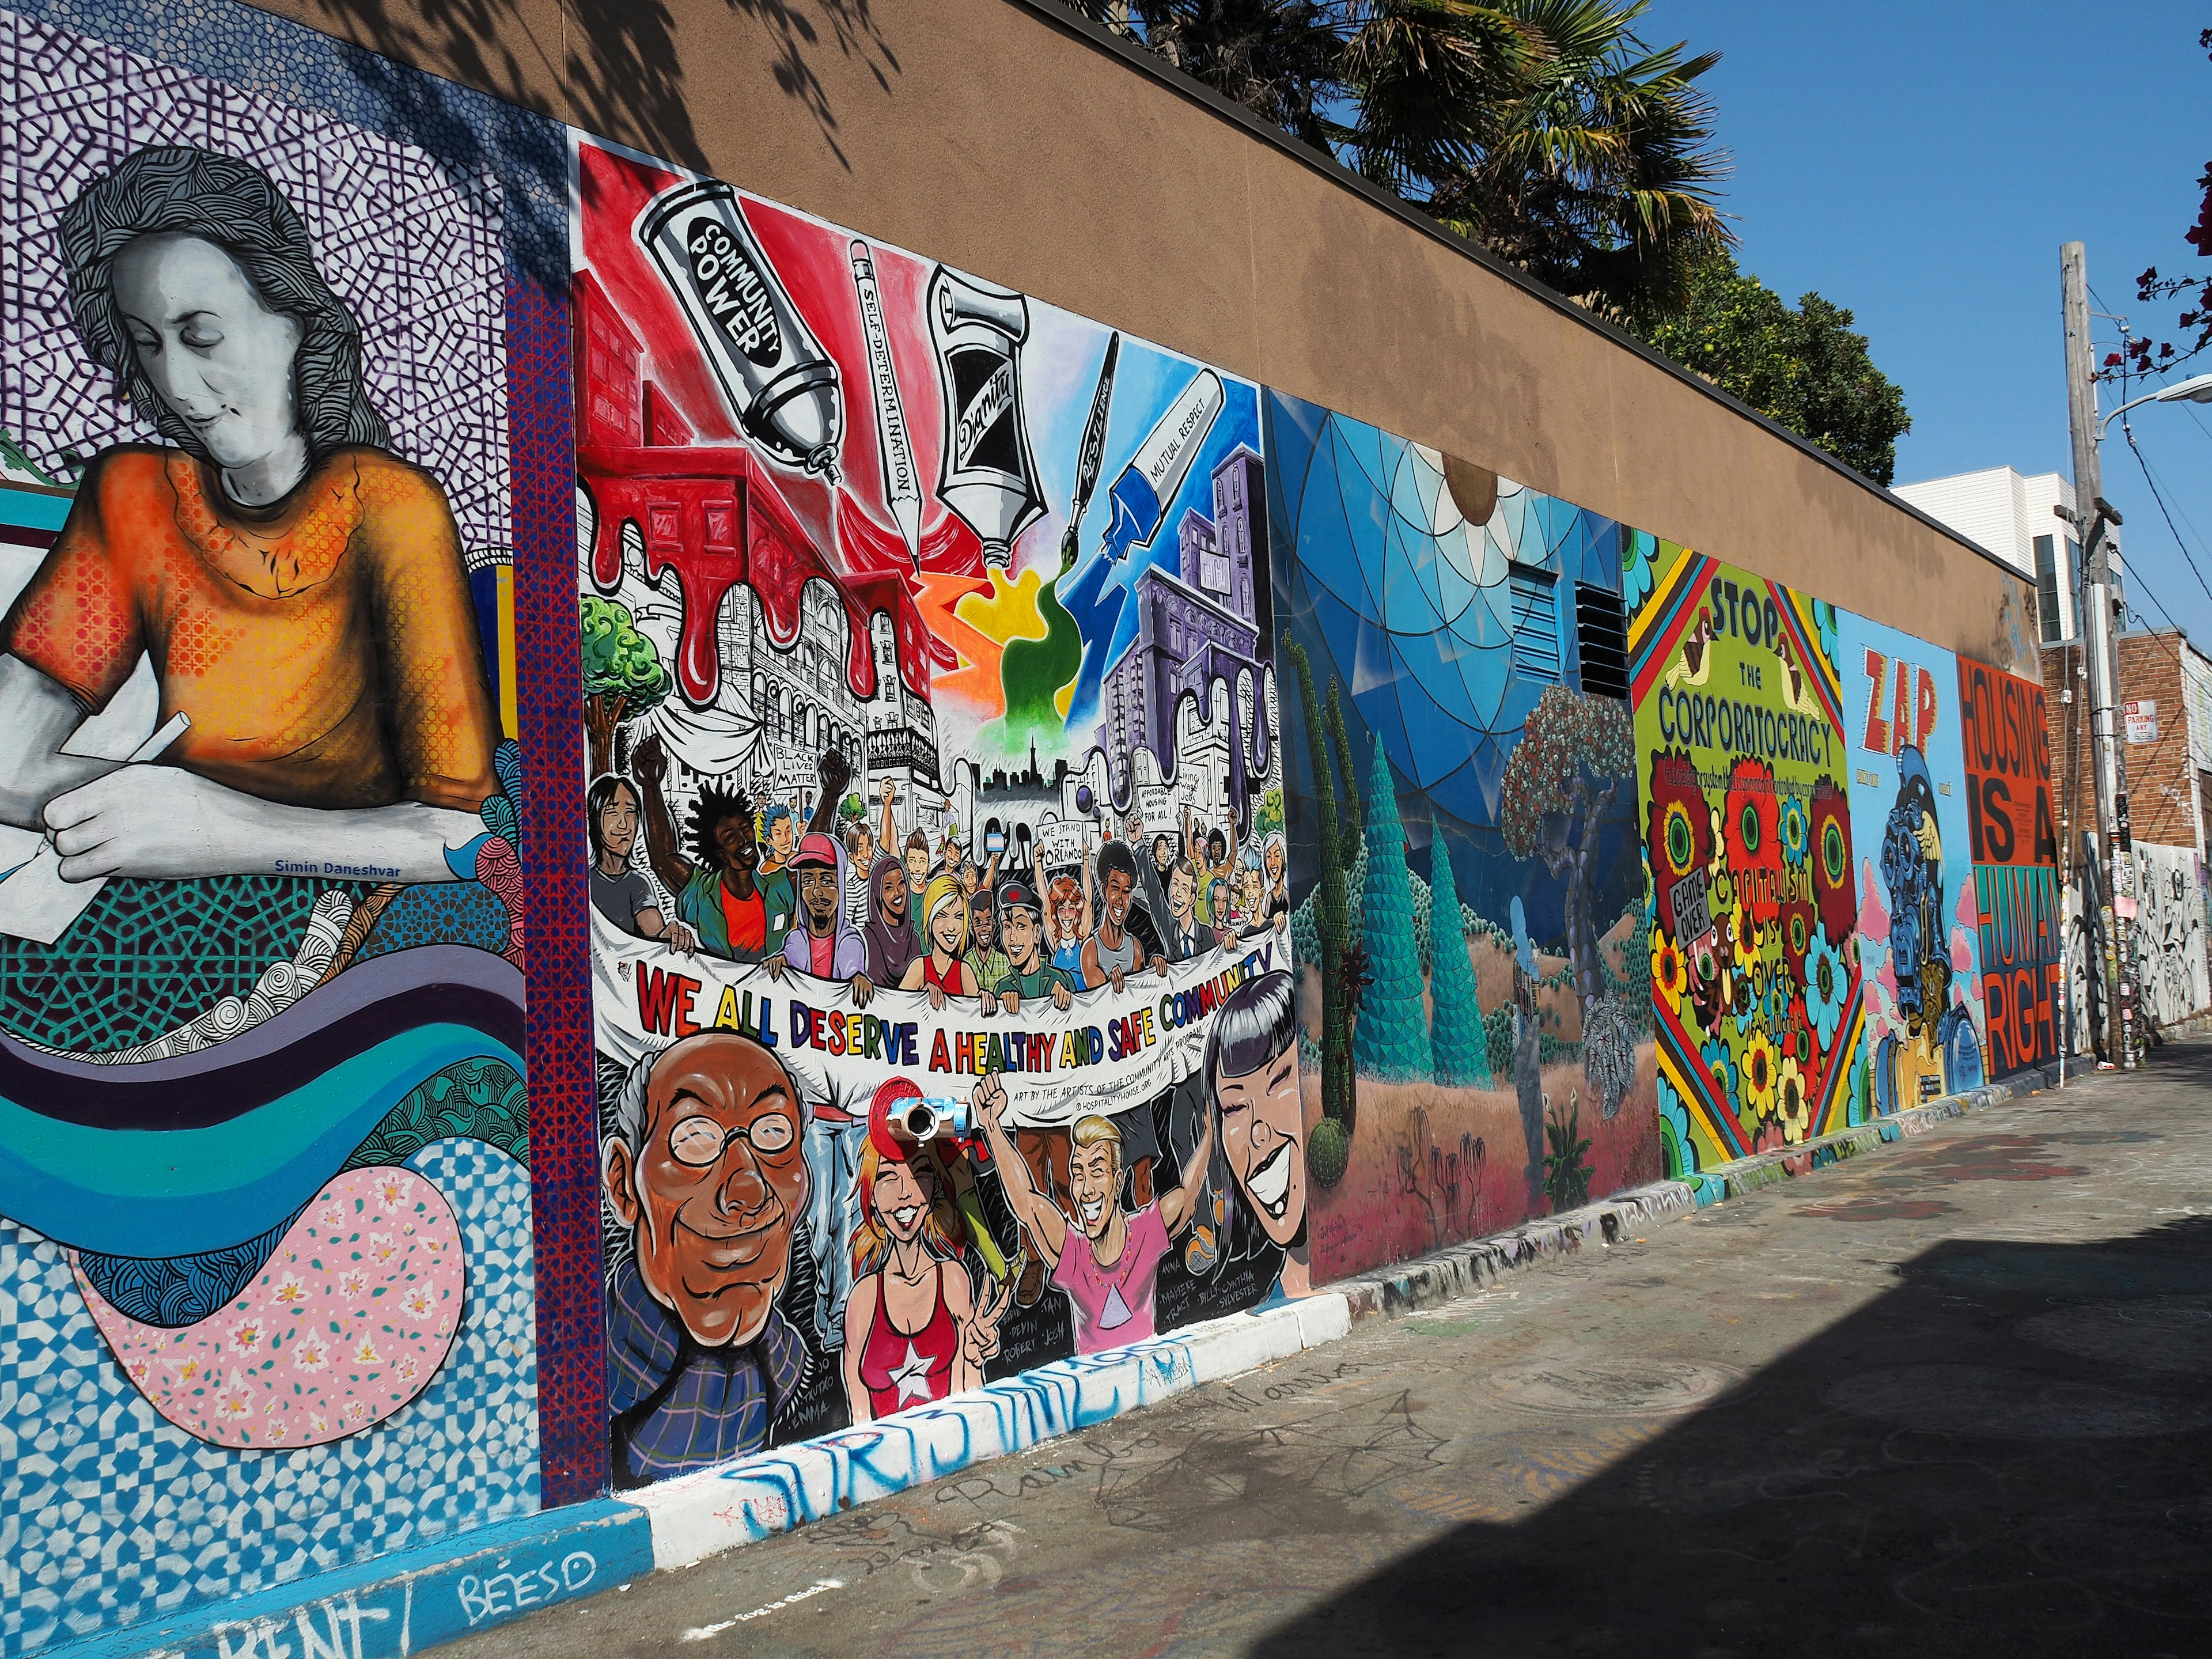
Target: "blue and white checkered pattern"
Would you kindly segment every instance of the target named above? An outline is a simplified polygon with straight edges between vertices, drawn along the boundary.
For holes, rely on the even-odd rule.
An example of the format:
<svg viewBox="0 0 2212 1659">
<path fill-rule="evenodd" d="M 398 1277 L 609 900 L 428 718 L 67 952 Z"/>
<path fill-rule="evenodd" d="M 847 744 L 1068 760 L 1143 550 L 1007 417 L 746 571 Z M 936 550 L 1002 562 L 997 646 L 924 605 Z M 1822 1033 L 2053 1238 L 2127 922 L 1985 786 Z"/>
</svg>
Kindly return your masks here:
<svg viewBox="0 0 2212 1659">
<path fill-rule="evenodd" d="M 184 1607 L 270 1588 L 309 1573 L 458 1534 L 539 1507 L 530 1176 L 508 1157 L 474 1141 L 443 1140 L 423 1148 L 406 1165 L 434 1182 L 456 1212 L 467 1251 L 469 1308 L 448 1361 L 423 1395 L 384 1425 L 343 1441 L 295 1452 L 238 1452 L 199 1443 L 160 1418 L 123 1376 L 82 1301 L 59 1246 L 0 1220 L 0 1659 L 27 1655 Z"/>
</svg>

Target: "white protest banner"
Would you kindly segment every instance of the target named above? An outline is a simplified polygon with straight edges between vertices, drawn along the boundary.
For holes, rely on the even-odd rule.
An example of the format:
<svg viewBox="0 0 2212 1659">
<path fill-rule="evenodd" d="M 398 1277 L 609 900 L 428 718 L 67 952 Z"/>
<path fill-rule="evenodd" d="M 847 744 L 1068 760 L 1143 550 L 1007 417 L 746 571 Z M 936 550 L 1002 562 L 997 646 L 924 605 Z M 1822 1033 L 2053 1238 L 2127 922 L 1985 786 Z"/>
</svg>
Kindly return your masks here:
<svg viewBox="0 0 2212 1659">
<path fill-rule="evenodd" d="M 617 931 L 593 909 L 595 1046 L 626 1067 L 683 1036 L 716 1029 L 737 1031 L 774 1050 L 810 1099 L 864 1113 L 875 1088 L 890 1076 L 909 1076 L 927 1097 L 965 1097 L 981 1075 L 1000 1073 L 1008 1094 L 1007 1122 L 1017 1127 L 1065 1127 L 1088 1115 L 1110 1115 L 1146 1103 L 1200 1069 L 1206 1033 L 1219 1006 L 1248 979 L 1291 966 L 1287 933 L 1270 933 L 1152 973 L 1130 975 L 1119 994 L 1108 987 L 1075 994 L 1064 1012 L 1048 995 L 1022 1000 L 1018 1014 L 983 1013 L 979 997 L 951 999 L 935 1009 L 926 993 L 875 989 L 863 1007 L 848 983 L 726 961 L 702 952 L 686 955 Z"/>
</svg>

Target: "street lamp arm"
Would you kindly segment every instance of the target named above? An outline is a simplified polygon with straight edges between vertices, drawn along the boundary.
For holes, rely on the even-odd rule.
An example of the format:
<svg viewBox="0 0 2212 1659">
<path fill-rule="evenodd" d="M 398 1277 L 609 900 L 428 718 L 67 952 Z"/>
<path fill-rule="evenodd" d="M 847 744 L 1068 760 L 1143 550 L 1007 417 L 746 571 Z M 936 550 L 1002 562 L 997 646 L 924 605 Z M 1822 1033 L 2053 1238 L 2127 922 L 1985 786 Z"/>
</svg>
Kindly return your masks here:
<svg viewBox="0 0 2212 1659">
<path fill-rule="evenodd" d="M 2173 402 L 2212 403 L 2212 374 L 2206 374 L 2163 388 L 2158 391 L 2125 402 L 2103 418 L 2098 428 L 2097 439 L 2101 442 L 2112 422 L 2130 410 L 2142 404 L 2155 402 Z"/>
</svg>

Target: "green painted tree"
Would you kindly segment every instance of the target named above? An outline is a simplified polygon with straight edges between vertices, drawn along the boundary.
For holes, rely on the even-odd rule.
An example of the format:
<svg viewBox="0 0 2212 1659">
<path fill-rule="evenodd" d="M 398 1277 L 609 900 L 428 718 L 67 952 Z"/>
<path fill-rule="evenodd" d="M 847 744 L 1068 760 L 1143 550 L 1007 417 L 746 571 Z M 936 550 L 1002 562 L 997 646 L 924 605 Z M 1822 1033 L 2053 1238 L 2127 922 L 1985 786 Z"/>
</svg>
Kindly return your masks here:
<svg viewBox="0 0 2212 1659">
<path fill-rule="evenodd" d="M 1363 1074 L 1393 1080 L 1428 1079 L 1435 1072 L 1425 1010 L 1413 904 L 1394 779 L 1388 756 L 1378 735 L 1370 774 L 1366 823 L 1366 870 L 1361 902 L 1364 966 L 1371 977 L 1362 994 L 1353 1045 L 1354 1066 Z"/>
<path fill-rule="evenodd" d="M 623 720 L 644 714 L 665 701 L 673 684 L 652 641 L 637 631 L 632 614 L 623 605 L 588 594 L 580 599 L 580 619 L 585 718 L 591 775 L 596 777 L 611 769 L 614 733 Z"/>
<path fill-rule="evenodd" d="M 1321 878 L 1311 900 L 1319 944 L 1323 1013 L 1322 1035 L 1323 1121 L 1309 1132 L 1307 1152 L 1310 1172 L 1322 1187 L 1334 1185 L 1346 1167 L 1356 1111 L 1352 1048 L 1352 1022 L 1357 992 L 1347 986 L 1346 974 L 1357 971 L 1350 939 L 1348 870 L 1358 845 L 1356 795 L 1335 681 L 1330 684 L 1330 720 L 1325 726 L 1307 653 L 1285 631 L 1280 652 L 1297 676 L 1314 785 Z M 1346 777 L 1345 802 L 1351 823 L 1340 823 L 1338 791 L 1329 748 L 1332 737 Z"/>
<path fill-rule="evenodd" d="M 1431 847 L 1431 940 L 1432 963 L 1430 982 L 1432 1012 L 1431 1032 L 1436 1078 L 1440 1084 L 1486 1087 L 1491 1080 L 1486 1035 L 1464 933 L 1459 925 L 1461 909 L 1447 843 L 1440 830 Z"/>
</svg>

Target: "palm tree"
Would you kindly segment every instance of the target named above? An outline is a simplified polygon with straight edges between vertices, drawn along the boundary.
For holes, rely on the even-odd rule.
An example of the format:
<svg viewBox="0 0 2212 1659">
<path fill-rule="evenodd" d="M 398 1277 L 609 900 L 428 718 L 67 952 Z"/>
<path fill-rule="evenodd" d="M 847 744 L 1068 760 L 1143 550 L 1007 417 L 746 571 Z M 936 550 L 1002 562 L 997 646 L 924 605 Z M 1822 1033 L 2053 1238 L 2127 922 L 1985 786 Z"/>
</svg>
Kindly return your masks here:
<svg viewBox="0 0 2212 1659">
<path fill-rule="evenodd" d="M 1728 161 L 1713 141 L 1713 108 L 1697 84 L 1718 55 L 1646 46 L 1635 31 L 1650 0 L 1072 0 L 1078 9 L 1118 28 L 1218 90 L 1566 295 L 1614 317 L 1677 302 L 1696 260 L 1732 240 L 1713 199 Z"/>
</svg>

